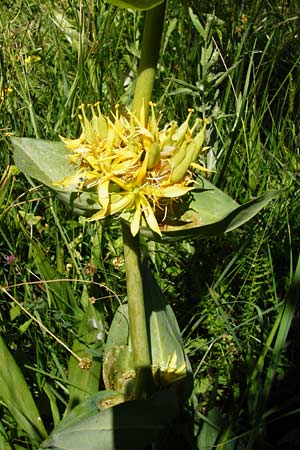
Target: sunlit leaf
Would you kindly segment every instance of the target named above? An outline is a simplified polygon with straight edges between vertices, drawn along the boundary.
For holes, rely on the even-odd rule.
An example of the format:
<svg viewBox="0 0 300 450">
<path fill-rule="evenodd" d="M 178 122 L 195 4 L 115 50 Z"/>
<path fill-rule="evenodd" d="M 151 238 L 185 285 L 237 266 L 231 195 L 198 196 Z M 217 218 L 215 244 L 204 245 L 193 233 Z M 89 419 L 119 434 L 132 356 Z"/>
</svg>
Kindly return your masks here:
<svg viewBox="0 0 300 450">
<path fill-rule="evenodd" d="M 68 152 L 63 143 L 59 142 L 28 138 L 24 138 L 12 137 L 11 140 L 13 144 L 14 148 L 13 152 L 15 161 L 17 166 L 25 175 L 33 178 L 54 189 L 53 182 L 58 181 L 67 176 L 73 174 L 73 171 L 68 161 Z"/>
<path fill-rule="evenodd" d="M 34 179 L 47 186 L 56 192 L 58 197 L 65 203 L 71 206 L 74 211 L 78 214 L 84 215 L 98 210 L 99 206 L 96 193 L 76 192 L 70 188 L 65 188 L 63 191 L 53 183 L 59 181 L 68 176 L 74 175 L 74 170 L 68 160 L 68 151 L 63 142 L 59 142 L 36 139 L 12 137 L 11 139 L 13 146 L 13 154 L 16 165 L 26 176 Z"/>
<path fill-rule="evenodd" d="M 151 347 L 151 354 L 154 371 L 154 376 L 157 383 L 164 387 L 173 385 L 179 398 L 183 403 L 190 397 L 193 387 L 193 379 L 191 366 L 185 351 L 178 323 L 171 305 L 167 304 L 164 296 L 155 278 L 149 269 L 146 259 L 142 266 L 143 287 L 146 310 L 146 319 L 150 329 Z"/>
<path fill-rule="evenodd" d="M 32 321 L 32 319 L 28 319 L 28 320 L 23 323 L 23 324 L 18 327 L 19 330 L 21 334 L 25 333 L 30 325 L 31 325 Z"/>
<path fill-rule="evenodd" d="M 222 234 L 233 230 L 244 224 L 254 217 L 258 212 L 279 195 L 280 191 L 273 190 L 240 206 L 235 200 L 234 200 L 207 180 L 201 177 L 197 179 L 200 188 L 190 193 L 190 201 L 186 209 L 179 211 L 178 215 L 174 217 L 168 215 L 166 220 L 162 222 L 162 238 L 158 237 L 149 229 L 145 227 L 141 229 L 141 234 L 154 240 L 173 241 L 180 239 L 197 238 Z"/>
</svg>

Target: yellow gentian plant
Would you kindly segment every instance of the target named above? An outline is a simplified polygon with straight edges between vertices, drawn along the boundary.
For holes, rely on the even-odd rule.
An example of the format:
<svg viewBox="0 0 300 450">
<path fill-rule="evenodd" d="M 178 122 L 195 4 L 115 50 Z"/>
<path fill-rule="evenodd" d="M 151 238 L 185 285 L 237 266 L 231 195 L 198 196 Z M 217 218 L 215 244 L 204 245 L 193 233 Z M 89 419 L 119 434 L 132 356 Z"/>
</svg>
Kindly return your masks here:
<svg viewBox="0 0 300 450">
<path fill-rule="evenodd" d="M 78 139 L 62 138 L 63 144 L 23 138 L 12 138 L 16 163 L 25 174 L 37 179 L 56 191 L 61 198 L 71 204 L 75 210 L 89 215 L 88 221 L 102 220 L 112 215 L 121 219 L 125 261 L 128 308 L 120 313 L 107 338 L 104 378 L 114 384 L 108 386 L 110 398 L 106 392 L 89 397 L 81 397 L 77 410 L 69 405 L 66 416 L 41 447 L 78 450 L 88 442 L 91 450 L 120 448 L 116 443 L 127 429 L 127 439 L 132 438 L 138 419 L 145 432 L 139 434 L 139 449 L 158 438 L 158 431 L 178 415 L 180 401 L 188 399 L 192 387 L 184 382 L 191 379 L 191 371 L 183 346 L 175 316 L 164 300 L 161 292 L 149 270 L 141 261 L 139 235 L 148 229 L 152 238 L 169 239 L 222 233 L 236 228 L 250 219 L 278 193 L 271 192 L 240 206 L 231 198 L 200 177 L 200 184 L 195 173 L 206 170 L 197 158 L 204 149 L 207 121 L 194 117 L 194 111 L 190 109 L 184 122 L 179 125 L 175 120 L 163 125 L 163 117 L 159 116 L 151 99 L 164 21 L 166 0 L 108 0 L 118 6 L 146 10 L 140 62 L 131 109 L 124 111 L 118 104 L 112 114 L 104 115 L 98 103 L 88 106 L 81 106 L 80 117 L 82 132 Z M 130 382 L 130 399 L 147 399 L 147 403 L 116 405 L 119 401 L 128 400 L 127 390 L 121 393 L 111 391 L 116 384 L 127 384 L 129 373 L 133 378 Z M 79 367 L 79 375 L 76 379 L 78 392 L 89 392 L 91 380 L 82 376 L 82 370 L 90 371 L 90 364 Z M 165 226 L 180 207 L 188 203 L 189 219 L 179 214 L 179 225 L 169 231 Z M 152 395 L 156 390 L 164 390 L 165 397 Z M 157 420 L 150 434 L 147 420 L 152 422 Z M 111 406 L 112 412 L 102 411 L 103 405 Z M 179 389 L 167 389 L 179 383 Z M 124 358 L 131 363 L 124 368 Z M 113 425 L 118 422 L 122 423 L 121 428 Z"/>
</svg>

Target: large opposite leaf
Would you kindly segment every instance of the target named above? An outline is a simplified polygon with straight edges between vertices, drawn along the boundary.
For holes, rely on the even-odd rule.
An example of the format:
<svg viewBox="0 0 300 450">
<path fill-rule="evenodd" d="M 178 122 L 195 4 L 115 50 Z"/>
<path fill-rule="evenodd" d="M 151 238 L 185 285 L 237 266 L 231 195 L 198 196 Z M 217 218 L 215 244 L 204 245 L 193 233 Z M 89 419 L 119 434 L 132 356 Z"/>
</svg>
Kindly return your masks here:
<svg viewBox="0 0 300 450">
<path fill-rule="evenodd" d="M 105 410 L 97 411 L 94 410 L 90 416 L 88 412 L 79 416 L 77 421 L 73 415 L 72 422 L 59 426 L 53 431 L 48 439 L 43 443 L 42 448 L 52 448 L 56 450 L 81 450 L 85 449 L 92 450 L 139 450 L 157 439 L 158 435 L 170 423 L 175 419 L 179 412 L 178 406 L 175 394 L 171 392 L 162 392 L 157 394 L 153 399 L 137 401 L 126 402 Z"/>
<path fill-rule="evenodd" d="M 38 139 L 13 137 L 11 139 L 13 146 L 13 154 L 16 165 L 26 176 L 37 180 L 57 192 L 58 197 L 67 204 L 70 205 L 77 214 L 84 215 L 95 211 L 99 208 L 95 194 L 86 192 L 75 192 L 70 189 L 63 190 L 54 183 L 59 181 L 68 176 L 74 174 L 74 170 L 68 161 L 68 151 L 63 143 Z"/>
<path fill-rule="evenodd" d="M 63 419 L 59 423 L 52 434 L 56 434 L 61 431 L 66 429 L 70 429 L 71 427 L 88 418 L 98 414 L 102 410 L 107 409 L 107 405 L 112 404 L 117 404 L 121 401 L 114 403 L 113 399 L 119 400 L 120 394 L 117 392 L 110 390 L 102 390 L 90 395 L 89 395 L 78 404 L 69 411 L 65 411 Z"/>
<path fill-rule="evenodd" d="M 11 140 L 14 147 L 14 156 L 15 162 L 18 167 L 24 174 L 33 178 L 54 189 L 53 182 L 58 181 L 67 176 L 73 173 L 68 161 L 68 152 L 63 143 L 37 139 L 12 137 Z"/>
<path fill-rule="evenodd" d="M 157 371 L 155 375 L 159 375 L 160 381 L 162 385 L 166 386 L 174 384 L 177 393 L 180 399 L 184 403 L 190 396 L 193 389 L 193 378 L 191 366 L 185 351 L 178 323 L 171 305 L 167 304 L 164 296 L 155 278 L 149 268 L 146 258 L 142 265 L 143 290 L 146 308 L 146 319 L 150 330 L 151 350 L 152 364 Z"/>
<path fill-rule="evenodd" d="M 281 192 L 273 190 L 240 206 L 235 200 L 234 200 L 207 180 L 199 176 L 196 182 L 201 184 L 201 188 L 197 189 L 189 194 L 191 199 L 187 209 L 175 220 L 167 221 L 163 222 L 162 235 L 162 239 L 155 235 L 152 230 L 144 227 L 141 230 L 141 234 L 154 240 L 172 241 L 181 239 L 194 238 L 217 235 L 231 231 L 246 223 L 251 219 L 272 200 Z"/>
<path fill-rule="evenodd" d="M 183 209 L 184 203 L 181 199 L 168 208 L 167 217 L 161 219 L 162 238 L 144 226 L 140 232 L 147 237 L 155 240 L 172 241 L 185 238 L 195 238 L 220 234 L 233 230 L 251 219 L 277 195 L 280 191 L 272 191 L 243 205 L 239 205 L 236 201 L 205 179 L 200 176 L 197 180 L 197 189 L 188 195 L 190 200 L 187 208 Z M 58 189 L 52 183 L 58 181 L 67 176 L 74 174 L 74 169 L 68 164 L 67 151 L 63 143 L 24 138 L 12 138 L 16 165 L 28 176 L 36 179 L 53 189 Z M 65 202 L 71 205 L 78 214 L 86 215 L 100 208 L 95 193 L 83 192 L 71 192 L 67 189 L 63 192 L 58 190 L 57 195 Z M 126 219 L 126 213 L 121 216 Z"/>
</svg>

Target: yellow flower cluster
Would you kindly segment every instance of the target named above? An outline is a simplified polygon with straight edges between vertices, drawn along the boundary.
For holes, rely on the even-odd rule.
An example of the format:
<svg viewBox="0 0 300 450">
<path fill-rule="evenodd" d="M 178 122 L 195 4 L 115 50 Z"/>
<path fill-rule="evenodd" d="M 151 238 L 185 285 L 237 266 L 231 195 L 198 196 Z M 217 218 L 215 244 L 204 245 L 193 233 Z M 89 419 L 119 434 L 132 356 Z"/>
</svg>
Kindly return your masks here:
<svg viewBox="0 0 300 450">
<path fill-rule="evenodd" d="M 6 87 L 8 88 L 0 89 L 0 100 L 4 100 L 5 97 L 9 95 L 13 92 L 13 89 L 10 87 Z"/>
<path fill-rule="evenodd" d="M 41 57 L 39 56 L 33 55 L 29 55 L 31 56 L 27 56 L 24 60 L 25 64 L 29 65 L 39 61 L 41 60 Z"/>
<path fill-rule="evenodd" d="M 152 109 L 147 125 L 135 115 L 129 112 L 125 115 L 120 114 L 118 105 L 110 118 L 101 113 L 99 103 L 90 106 L 92 116 L 89 120 L 82 104 L 80 117 L 82 129 L 81 138 L 73 140 L 62 138 L 66 146 L 71 152 L 69 156 L 69 162 L 77 167 L 77 172 L 55 184 L 74 190 L 93 189 L 97 190 L 100 210 L 88 220 L 98 220 L 117 213 L 126 215 L 130 222 L 131 232 L 134 237 L 138 233 L 143 218 L 153 231 L 161 236 L 161 231 L 156 215 L 157 210 L 163 210 L 161 199 L 173 199 L 184 195 L 193 189 L 194 180 L 191 168 L 206 169 L 195 162 L 202 148 L 205 134 L 206 122 L 201 123 L 201 129 L 195 133 L 201 121 L 197 119 L 191 128 L 189 123 L 193 110 L 189 110 L 187 120 L 179 126 L 174 122 L 167 124 L 163 129 L 159 130 L 153 103 L 149 103 Z M 140 117 L 144 117 L 144 111 L 141 111 Z"/>
</svg>

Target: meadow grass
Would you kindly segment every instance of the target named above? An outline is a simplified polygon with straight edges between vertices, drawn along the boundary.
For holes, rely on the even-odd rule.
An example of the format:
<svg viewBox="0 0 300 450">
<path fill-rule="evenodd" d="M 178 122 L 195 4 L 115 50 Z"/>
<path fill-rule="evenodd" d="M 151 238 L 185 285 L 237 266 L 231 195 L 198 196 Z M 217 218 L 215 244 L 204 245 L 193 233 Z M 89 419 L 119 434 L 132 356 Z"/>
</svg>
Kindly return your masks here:
<svg viewBox="0 0 300 450">
<path fill-rule="evenodd" d="M 282 400 L 297 393 L 300 385 L 298 334 L 299 264 L 299 193 L 300 135 L 299 86 L 300 53 L 298 44 L 300 28 L 299 8 L 296 1 L 247 1 L 241 6 L 231 0 L 210 2 L 194 0 L 182 2 L 172 1 L 168 5 L 165 34 L 153 96 L 159 110 L 163 111 L 162 121 L 182 120 L 191 105 L 200 116 L 209 118 L 207 142 L 210 147 L 204 162 L 214 171 L 209 176 L 214 183 L 242 204 L 270 189 L 282 189 L 280 197 L 243 228 L 225 236 L 170 245 L 150 244 L 148 250 L 162 290 L 173 307 L 181 327 L 187 351 L 194 370 L 194 389 L 189 406 L 194 422 L 192 436 L 184 441 L 187 448 L 267 449 L 297 448 L 294 421 L 287 427 L 285 417 L 299 417 L 299 404 Z M 105 333 L 117 306 L 126 293 L 121 237 L 117 220 L 94 225 L 81 221 L 47 191 L 24 177 L 13 165 L 9 135 L 58 140 L 59 136 L 76 137 L 80 131 L 78 112 L 80 104 L 99 101 L 105 114 L 117 103 L 128 106 L 132 99 L 139 58 L 139 43 L 143 21 L 140 13 L 117 9 L 99 0 L 74 2 L 3 0 L 0 6 L 0 117 L 1 179 L 0 183 L 1 285 L 9 288 L 10 297 L 1 292 L 0 333 L 24 374 L 48 431 L 58 422 L 72 392 L 66 377 L 70 353 L 61 343 L 72 349 L 75 337 L 80 340 L 78 325 L 92 296 L 96 301 Z M 0 397 L 0 443 L 9 442 L 7 449 L 38 448 L 35 434 L 20 434 L 8 404 Z M 101 348 L 96 348 L 95 355 L 101 354 Z M 24 306 L 26 313 L 13 298 Z"/>
</svg>

